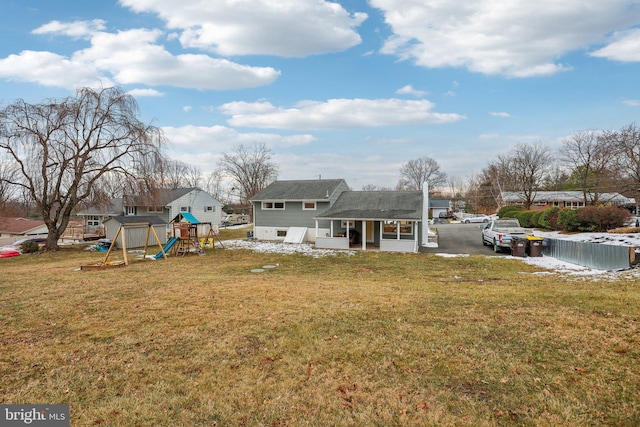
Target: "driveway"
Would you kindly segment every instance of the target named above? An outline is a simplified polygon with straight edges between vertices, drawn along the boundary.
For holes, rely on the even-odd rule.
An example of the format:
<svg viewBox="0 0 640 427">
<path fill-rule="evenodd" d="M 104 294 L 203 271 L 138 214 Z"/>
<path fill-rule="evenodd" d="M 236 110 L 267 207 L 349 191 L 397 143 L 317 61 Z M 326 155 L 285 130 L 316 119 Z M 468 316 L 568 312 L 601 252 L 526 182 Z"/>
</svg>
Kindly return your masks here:
<svg viewBox="0 0 640 427">
<path fill-rule="evenodd" d="M 481 224 L 442 223 L 431 225 L 431 228 L 437 229 L 438 233 L 438 248 L 421 248 L 421 252 L 430 253 L 469 254 L 474 254 L 495 255 L 492 248 L 487 246 L 482 245 L 481 236 Z"/>
</svg>

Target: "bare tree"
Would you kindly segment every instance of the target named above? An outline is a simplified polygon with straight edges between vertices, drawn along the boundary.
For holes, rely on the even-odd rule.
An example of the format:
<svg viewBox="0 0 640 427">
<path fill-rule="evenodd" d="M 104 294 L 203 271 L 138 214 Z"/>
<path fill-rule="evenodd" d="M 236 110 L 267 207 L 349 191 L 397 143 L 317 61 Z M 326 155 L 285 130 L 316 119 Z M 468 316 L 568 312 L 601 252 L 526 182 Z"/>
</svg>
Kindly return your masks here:
<svg viewBox="0 0 640 427">
<path fill-rule="evenodd" d="M 227 204 L 231 201 L 225 199 L 225 194 L 228 192 L 224 181 L 224 175 L 222 171 L 217 170 L 212 172 L 205 178 L 204 190 L 211 195 L 216 199 L 220 201 L 224 204 Z"/>
<path fill-rule="evenodd" d="M 247 147 L 243 145 L 239 145 L 233 153 L 224 153 L 219 165 L 221 171 L 225 173 L 239 186 L 240 196 L 243 201 L 246 201 L 263 189 L 271 182 L 277 178 L 278 170 L 277 166 L 271 162 L 271 150 L 267 148 L 265 143 L 255 143 L 252 147 Z"/>
<path fill-rule="evenodd" d="M 2 212 L 4 212 L 7 207 L 14 196 L 15 189 L 13 187 L 10 183 L 13 179 L 16 170 L 9 161 L 5 160 L 2 152 L 0 152 L 0 216 L 3 216 Z"/>
<path fill-rule="evenodd" d="M 387 187 L 382 187 L 371 184 L 367 184 L 362 187 L 362 191 L 390 191 L 393 190 Z"/>
<path fill-rule="evenodd" d="M 179 160 L 167 159 L 162 159 L 157 169 L 157 185 L 162 188 L 175 189 L 183 187 L 199 187 L 202 180 L 200 169 L 196 166 L 188 164 Z"/>
<path fill-rule="evenodd" d="M 612 174 L 612 168 L 615 157 L 615 152 L 613 148 L 612 138 L 608 137 L 608 133 L 598 132 L 590 130 L 574 133 L 563 141 L 560 151 L 563 160 L 571 170 L 571 179 L 582 193 L 585 205 L 590 204 L 594 205 L 598 204 L 600 194 L 605 191 L 604 187 L 609 184 Z"/>
<path fill-rule="evenodd" d="M 433 159 L 429 157 L 420 157 L 420 158 L 412 160 L 402 165 L 400 172 L 401 177 L 397 188 L 404 189 L 422 190 L 424 182 L 428 183 L 430 189 L 446 184 L 447 174 L 441 170 L 439 164 Z"/>
<path fill-rule="evenodd" d="M 159 152 L 163 144 L 162 132 L 157 128 L 140 122 L 136 117 L 138 109 L 135 99 L 118 88 L 97 89 L 83 88 L 77 91 L 75 97 L 69 97 L 60 101 L 47 100 L 39 104 L 29 104 L 21 99 L 0 110 L 0 150 L 4 151 L 19 171 L 9 182 L 13 185 L 26 190 L 36 205 L 48 229 L 47 250 L 58 250 L 57 243 L 67 226 L 74 208 L 81 203 L 94 197 L 106 176 L 112 174 L 130 175 L 136 161 Z"/>
<path fill-rule="evenodd" d="M 510 190 L 519 193 L 526 210 L 530 208 L 538 190 L 542 187 L 546 172 L 552 165 L 552 155 L 549 147 L 541 143 L 534 144 L 518 144 L 507 156 L 498 156 L 498 163 L 496 166 L 502 176 L 507 178 L 509 182 L 507 187 L 502 189 L 508 191 Z"/>
<path fill-rule="evenodd" d="M 616 169 L 627 183 L 624 189 L 628 192 L 632 194 L 638 199 L 640 198 L 640 130 L 634 122 L 622 128 L 620 131 L 608 133 L 607 136 L 613 143 L 616 155 Z"/>
</svg>

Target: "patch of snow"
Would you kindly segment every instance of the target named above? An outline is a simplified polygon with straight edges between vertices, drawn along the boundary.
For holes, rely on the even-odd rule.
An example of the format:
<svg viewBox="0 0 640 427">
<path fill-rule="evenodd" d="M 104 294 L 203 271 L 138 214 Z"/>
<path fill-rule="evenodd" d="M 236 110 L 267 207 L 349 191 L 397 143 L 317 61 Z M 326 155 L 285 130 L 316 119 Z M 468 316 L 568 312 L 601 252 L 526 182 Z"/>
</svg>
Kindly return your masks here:
<svg viewBox="0 0 640 427">
<path fill-rule="evenodd" d="M 434 255 L 446 258 L 465 257 L 469 257 L 469 254 L 453 254 L 441 253 L 437 253 Z"/>
<path fill-rule="evenodd" d="M 316 249 L 310 244 L 287 244 L 278 242 L 256 241 L 244 240 L 240 239 L 238 240 L 232 240 L 224 241 L 224 245 L 226 249 L 246 249 L 261 253 L 269 253 L 294 254 L 298 253 L 316 258 L 331 256 L 335 256 L 339 254 L 354 255 L 355 251 L 345 250 Z"/>
<path fill-rule="evenodd" d="M 570 276 L 575 278 L 582 277 L 586 279 L 599 280 L 625 278 L 640 278 L 640 268 L 634 268 L 618 271 L 611 271 L 599 270 L 570 263 L 546 256 L 536 257 L 518 257 L 506 256 L 509 258 L 514 259 L 549 270 L 548 272 L 538 272 L 533 274 L 560 274 Z M 316 249 L 310 244 L 288 244 L 276 242 L 272 242 L 238 239 L 223 242 L 226 249 L 246 249 L 261 253 L 271 253 L 290 254 L 299 253 L 317 258 L 342 254 L 350 256 L 354 255 L 356 251 L 346 250 Z M 571 234 L 563 234 L 556 232 L 543 232 L 536 230 L 535 236 L 597 243 L 604 241 L 608 244 L 615 244 L 629 246 L 640 247 L 640 234 L 585 233 Z M 455 254 L 435 253 L 436 256 L 451 258 L 452 257 L 468 257 L 470 254 Z"/>
</svg>

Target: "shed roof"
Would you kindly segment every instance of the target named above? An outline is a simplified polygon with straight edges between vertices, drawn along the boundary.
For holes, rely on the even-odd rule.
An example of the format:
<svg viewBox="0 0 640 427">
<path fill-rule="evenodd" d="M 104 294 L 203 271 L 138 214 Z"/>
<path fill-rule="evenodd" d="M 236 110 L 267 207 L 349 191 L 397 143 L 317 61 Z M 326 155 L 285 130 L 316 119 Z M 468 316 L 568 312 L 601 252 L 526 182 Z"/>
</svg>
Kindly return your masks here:
<svg viewBox="0 0 640 427">
<path fill-rule="evenodd" d="M 327 200 L 338 188 L 343 182 L 346 187 L 346 182 L 342 179 L 321 179 L 317 180 L 293 180 L 275 181 L 254 196 L 250 201 L 281 200 L 285 201 L 320 200 Z"/>
<path fill-rule="evenodd" d="M 332 207 L 316 218 L 328 219 L 386 220 L 422 220 L 422 215 L 423 193 L 420 191 L 346 191 L 341 194 Z"/>
<path fill-rule="evenodd" d="M 106 221 L 115 221 L 122 225 L 144 224 L 155 225 L 165 225 L 167 224 L 164 220 L 157 216 L 121 216 L 123 215 L 113 217 Z"/>
</svg>

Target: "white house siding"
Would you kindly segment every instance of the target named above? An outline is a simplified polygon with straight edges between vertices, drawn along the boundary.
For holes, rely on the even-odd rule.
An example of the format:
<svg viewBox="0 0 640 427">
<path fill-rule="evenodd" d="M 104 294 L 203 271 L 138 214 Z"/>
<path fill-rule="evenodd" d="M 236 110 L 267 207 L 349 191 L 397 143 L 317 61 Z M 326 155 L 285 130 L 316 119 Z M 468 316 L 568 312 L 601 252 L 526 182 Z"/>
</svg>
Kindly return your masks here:
<svg viewBox="0 0 640 427">
<path fill-rule="evenodd" d="M 417 252 L 417 241 L 413 240 L 399 240 L 383 239 L 380 243 L 380 251 L 387 252 L 403 252 L 408 253 Z"/>
<path fill-rule="evenodd" d="M 168 221 L 172 220 L 177 215 L 181 212 L 181 207 L 190 207 L 190 213 L 201 222 L 210 222 L 214 227 L 220 224 L 222 216 L 222 204 L 205 191 L 201 190 L 194 190 L 177 199 L 170 203 L 170 208 Z M 206 211 L 206 206 L 212 206 L 214 211 Z"/>
</svg>

